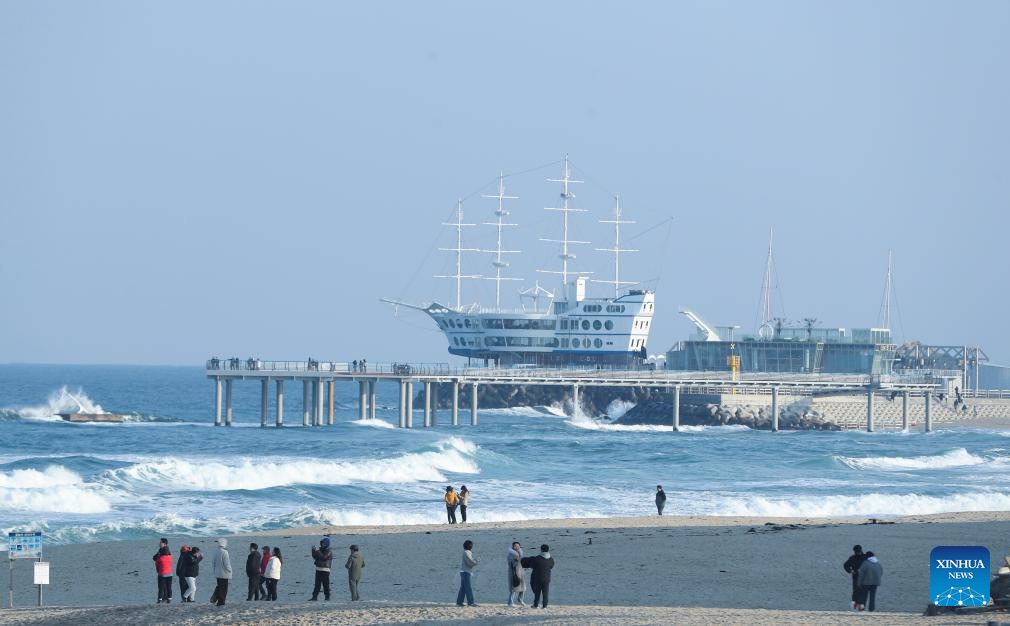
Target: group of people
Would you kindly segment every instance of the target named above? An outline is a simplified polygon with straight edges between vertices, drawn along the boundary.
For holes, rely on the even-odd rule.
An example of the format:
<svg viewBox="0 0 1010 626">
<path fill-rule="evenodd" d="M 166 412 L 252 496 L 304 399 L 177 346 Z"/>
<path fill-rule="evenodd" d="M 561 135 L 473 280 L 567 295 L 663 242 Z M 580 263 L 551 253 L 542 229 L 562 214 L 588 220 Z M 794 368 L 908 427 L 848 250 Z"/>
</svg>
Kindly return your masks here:
<svg viewBox="0 0 1010 626">
<path fill-rule="evenodd" d="M 863 552 L 862 546 L 857 544 L 853 548 L 853 554 L 843 563 L 843 569 L 851 575 L 852 581 L 851 608 L 857 611 L 875 611 L 875 600 L 877 588 L 881 583 L 883 568 L 879 560 L 872 551 Z"/>
<path fill-rule="evenodd" d="M 548 545 L 543 543 L 540 547 L 540 553 L 531 557 L 524 556 L 521 542 L 513 541 L 507 553 L 507 564 L 508 606 L 526 606 L 524 601 L 525 585 L 525 569 L 531 569 L 530 587 L 534 594 L 532 606 L 547 608 L 552 570 L 555 564 Z M 460 585 L 455 604 L 461 608 L 465 601 L 468 606 L 476 606 L 472 585 L 472 581 L 478 562 L 473 553 L 474 542 L 466 539 L 463 544 L 463 551 L 460 569 Z"/>
<path fill-rule="evenodd" d="M 248 583 L 247 601 L 260 600 L 277 601 L 277 584 L 281 578 L 282 556 L 280 548 L 263 545 L 261 549 L 257 543 L 250 543 L 246 564 Z M 183 545 L 180 551 L 174 574 L 179 577 L 180 593 L 183 602 L 194 602 L 200 565 L 204 557 L 198 547 Z M 210 598 L 211 603 L 218 606 L 225 605 L 233 572 L 226 538 L 217 539 L 218 548 L 213 557 L 212 566 L 216 584 Z M 311 600 L 316 600 L 321 592 L 328 601 L 331 595 L 329 578 L 332 558 L 330 537 L 323 537 L 317 546 L 312 546 L 311 553 L 315 569 L 315 582 Z M 173 558 L 166 538 L 161 538 L 158 551 L 153 558 L 158 578 L 158 603 L 170 603 L 172 596 Z M 357 545 L 351 545 L 346 566 L 352 601 L 359 600 L 358 586 L 365 563 Z"/>
<path fill-rule="evenodd" d="M 466 485 L 461 485 L 459 492 L 456 492 L 452 486 L 446 486 L 445 491 L 444 500 L 447 511 L 448 524 L 457 524 L 456 509 L 459 508 L 461 515 L 461 519 L 463 523 L 467 522 L 467 509 L 469 505 L 469 501 L 470 493 Z"/>
</svg>

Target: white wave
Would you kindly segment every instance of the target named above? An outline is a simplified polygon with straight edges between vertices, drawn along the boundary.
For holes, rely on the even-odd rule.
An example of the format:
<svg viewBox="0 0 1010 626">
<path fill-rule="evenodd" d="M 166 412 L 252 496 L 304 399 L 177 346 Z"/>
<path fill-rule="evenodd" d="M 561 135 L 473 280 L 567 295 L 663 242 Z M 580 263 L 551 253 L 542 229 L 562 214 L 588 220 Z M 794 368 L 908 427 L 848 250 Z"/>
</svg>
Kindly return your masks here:
<svg viewBox="0 0 1010 626">
<path fill-rule="evenodd" d="M 20 469 L 9 472 L 0 472 L 0 511 L 30 511 L 76 513 L 104 513 L 111 509 L 109 501 L 95 491 L 92 486 L 85 485 L 79 475 L 61 466 L 50 466 L 43 470 L 29 469 Z"/>
<path fill-rule="evenodd" d="M 391 423 L 381 419 L 372 419 L 368 418 L 363 420 L 359 419 L 348 423 L 358 426 L 385 429 L 397 429 L 398 427 Z"/>
<path fill-rule="evenodd" d="M 587 418 L 579 419 L 574 418 L 568 422 L 571 426 L 582 429 L 589 430 L 611 432 L 672 432 L 672 426 L 658 425 L 633 425 L 613 424 Z"/>
<path fill-rule="evenodd" d="M 132 490 L 141 486 L 145 490 L 173 491 L 178 490 L 212 491 L 256 490 L 295 485 L 343 485 L 359 483 L 409 483 L 425 481 L 446 482 L 446 473 L 475 474 L 481 471 L 475 460 L 477 445 L 452 436 L 437 443 L 434 450 L 403 454 L 388 459 L 370 458 L 340 460 L 244 458 L 226 461 L 193 461 L 171 457 L 104 472 L 101 481 Z"/>
<path fill-rule="evenodd" d="M 52 421 L 60 420 L 59 413 L 105 413 L 101 406 L 93 401 L 79 388 L 72 392 L 65 385 L 50 394 L 45 404 L 36 406 L 23 407 L 18 410 L 21 417 L 27 419 Z"/>
<path fill-rule="evenodd" d="M 922 515 L 940 513 L 971 511 L 997 511 L 1010 510 L 1010 493 L 975 492 L 938 496 L 914 494 L 873 493 L 848 495 L 786 496 L 779 498 L 759 496 L 711 497 L 707 504 L 678 513 L 697 515 L 789 517 L 829 517 Z M 702 502 L 703 499 L 690 500 L 685 498 L 679 502 Z"/>
<path fill-rule="evenodd" d="M 986 463 L 986 459 L 969 453 L 965 448 L 958 448 L 938 455 L 931 455 L 911 457 L 851 457 L 841 456 L 835 457 L 838 461 L 854 469 L 863 470 L 902 471 L 926 469 L 945 469 L 978 465 Z"/>
<path fill-rule="evenodd" d="M 616 399 L 609 403 L 605 411 L 607 416 L 612 419 L 618 419 L 624 415 L 628 411 L 636 406 L 636 403 L 619 399 Z"/>
</svg>

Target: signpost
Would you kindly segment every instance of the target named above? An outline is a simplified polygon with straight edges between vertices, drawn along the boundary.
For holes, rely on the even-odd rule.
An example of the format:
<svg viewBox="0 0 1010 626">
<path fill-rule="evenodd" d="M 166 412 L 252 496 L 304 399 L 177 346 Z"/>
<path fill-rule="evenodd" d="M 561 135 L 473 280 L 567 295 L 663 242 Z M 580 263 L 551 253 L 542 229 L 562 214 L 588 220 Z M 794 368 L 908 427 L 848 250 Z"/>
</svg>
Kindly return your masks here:
<svg viewBox="0 0 1010 626">
<path fill-rule="evenodd" d="M 49 584 L 49 564 L 41 562 L 42 554 L 42 532 L 37 531 L 33 532 L 8 532 L 8 553 L 10 568 L 9 599 L 9 607 L 13 609 L 13 572 L 15 559 L 36 559 L 35 570 L 35 583 L 38 587 L 38 604 L 42 607 L 42 584 Z"/>
</svg>

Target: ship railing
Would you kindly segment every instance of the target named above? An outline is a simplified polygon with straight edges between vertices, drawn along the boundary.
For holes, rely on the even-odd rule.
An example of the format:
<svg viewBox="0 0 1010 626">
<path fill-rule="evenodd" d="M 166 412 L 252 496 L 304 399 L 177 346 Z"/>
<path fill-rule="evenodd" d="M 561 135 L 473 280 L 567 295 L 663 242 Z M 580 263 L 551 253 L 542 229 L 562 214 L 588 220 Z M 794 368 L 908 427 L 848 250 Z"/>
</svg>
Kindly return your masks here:
<svg viewBox="0 0 1010 626">
<path fill-rule="evenodd" d="M 206 370 L 220 370 L 224 372 L 264 372 L 303 373 L 364 374 L 424 375 L 437 375 L 444 376 L 459 373 L 460 369 L 451 367 L 446 363 L 368 362 L 367 360 L 333 361 L 311 358 L 299 361 L 291 361 L 263 360 L 255 358 L 240 359 L 235 357 L 223 358 L 214 357 L 206 361 Z"/>
</svg>

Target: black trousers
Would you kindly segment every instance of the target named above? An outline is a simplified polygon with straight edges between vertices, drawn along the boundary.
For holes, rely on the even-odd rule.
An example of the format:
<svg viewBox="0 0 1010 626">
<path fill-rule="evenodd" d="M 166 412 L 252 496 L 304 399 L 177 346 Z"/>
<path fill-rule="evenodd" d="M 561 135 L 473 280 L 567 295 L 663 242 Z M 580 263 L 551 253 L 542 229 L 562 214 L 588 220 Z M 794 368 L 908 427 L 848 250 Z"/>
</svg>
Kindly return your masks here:
<svg viewBox="0 0 1010 626">
<path fill-rule="evenodd" d="M 315 570 L 315 578 L 314 587 L 311 598 L 316 600 L 321 590 L 323 592 L 326 599 L 329 600 L 331 592 L 330 581 L 330 571 L 325 571 Z"/>
<path fill-rule="evenodd" d="M 172 576 L 158 576 L 158 602 L 171 600 L 172 594 Z"/>
<path fill-rule="evenodd" d="M 875 611 L 875 598 L 878 585 L 862 586 L 860 590 L 861 598 L 861 603 L 864 604 L 866 610 L 871 612 Z"/>
<path fill-rule="evenodd" d="M 257 575 L 255 576 L 250 576 L 248 580 L 248 586 L 247 601 L 252 600 L 260 600 L 260 582 L 261 576 Z"/>
<path fill-rule="evenodd" d="M 229 586 L 229 579 L 223 578 L 216 578 L 217 583 L 210 599 L 211 603 L 218 605 L 225 605 Z"/>
<path fill-rule="evenodd" d="M 533 607 L 537 607 L 542 596 L 542 605 L 545 609 L 548 605 L 548 598 L 550 581 L 531 580 L 531 588 L 534 594 Z"/>
<path fill-rule="evenodd" d="M 267 579 L 261 575 L 259 582 L 259 592 L 260 600 L 265 600 L 268 598 L 268 594 L 266 584 Z"/>
<path fill-rule="evenodd" d="M 188 588 L 188 585 L 186 581 L 184 576 L 177 576 L 178 580 L 180 589 L 180 600 L 185 601 L 184 597 L 186 592 Z"/>
<path fill-rule="evenodd" d="M 273 579 L 268 578 L 264 580 L 266 580 L 267 600 L 277 601 L 277 589 L 278 579 Z"/>
<path fill-rule="evenodd" d="M 457 523 L 456 516 L 456 506 L 447 506 L 447 515 L 449 524 L 453 524 Z"/>
<path fill-rule="evenodd" d="M 467 520 L 467 516 L 466 514 L 467 510 L 467 506 L 463 505 L 460 505 L 461 518 L 462 522 L 466 522 Z"/>
</svg>

